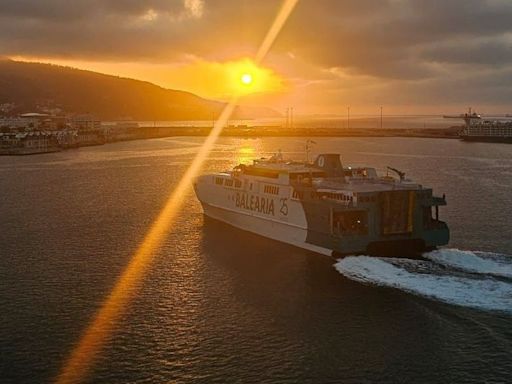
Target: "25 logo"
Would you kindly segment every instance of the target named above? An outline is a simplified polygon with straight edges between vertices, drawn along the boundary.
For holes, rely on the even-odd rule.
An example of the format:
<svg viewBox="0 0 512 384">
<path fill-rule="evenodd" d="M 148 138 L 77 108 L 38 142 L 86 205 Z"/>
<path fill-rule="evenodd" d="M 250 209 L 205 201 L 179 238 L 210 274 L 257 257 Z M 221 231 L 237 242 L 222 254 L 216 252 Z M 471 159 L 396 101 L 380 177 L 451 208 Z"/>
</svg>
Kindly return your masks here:
<svg viewBox="0 0 512 384">
<path fill-rule="evenodd" d="M 281 204 L 280 213 L 286 216 L 288 215 L 288 211 L 287 198 L 281 198 L 280 200 Z"/>
</svg>

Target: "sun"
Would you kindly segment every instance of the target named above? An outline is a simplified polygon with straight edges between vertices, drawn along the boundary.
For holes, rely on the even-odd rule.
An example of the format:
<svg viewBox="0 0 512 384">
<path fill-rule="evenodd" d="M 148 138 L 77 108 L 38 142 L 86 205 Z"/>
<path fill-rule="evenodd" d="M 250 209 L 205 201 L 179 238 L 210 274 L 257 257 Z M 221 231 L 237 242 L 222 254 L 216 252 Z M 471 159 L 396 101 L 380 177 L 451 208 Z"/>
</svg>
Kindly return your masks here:
<svg viewBox="0 0 512 384">
<path fill-rule="evenodd" d="M 250 85 L 253 81 L 253 79 L 252 75 L 248 73 L 243 73 L 240 79 L 242 83 L 246 85 Z"/>
<path fill-rule="evenodd" d="M 267 94 L 273 94 L 283 91 L 285 87 L 282 79 L 279 75 L 269 68 L 263 67 L 248 59 L 240 59 L 240 60 L 209 64 L 203 67 L 197 67 L 193 74 L 196 78 L 201 73 L 205 74 L 204 81 L 200 81 L 204 89 L 208 89 L 208 85 L 219 90 L 218 95 L 214 97 L 224 99 L 234 97 L 244 98 L 247 97 L 262 97 Z"/>
</svg>

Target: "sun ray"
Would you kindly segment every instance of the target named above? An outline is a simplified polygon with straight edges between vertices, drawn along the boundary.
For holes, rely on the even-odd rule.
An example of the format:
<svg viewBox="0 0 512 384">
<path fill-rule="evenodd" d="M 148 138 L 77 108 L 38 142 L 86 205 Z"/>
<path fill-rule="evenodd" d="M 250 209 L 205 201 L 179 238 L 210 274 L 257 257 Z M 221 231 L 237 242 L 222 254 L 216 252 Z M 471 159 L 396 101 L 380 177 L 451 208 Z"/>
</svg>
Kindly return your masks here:
<svg viewBox="0 0 512 384">
<path fill-rule="evenodd" d="M 285 23 L 296 6 L 299 0 L 285 0 L 278 14 L 259 49 L 256 55 L 255 60 L 256 64 L 260 64 L 266 56 L 276 39 L 278 35 L 282 29 Z"/>
<path fill-rule="evenodd" d="M 92 321 L 85 330 L 79 341 L 64 364 L 62 369 L 56 379 L 57 384 L 79 383 L 86 375 L 105 342 L 111 334 L 120 316 L 134 294 L 139 282 L 150 265 L 154 252 L 161 244 L 172 227 L 174 219 L 179 212 L 183 201 L 192 182 L 200 171 L 203 164 L 235 108 L 238 99 L 234 97 L 224 108 L 214 127 L 178 184 L 169 197 L 166 203 L 153 223 L 140 246 L 118 279 L 112 291 L 102 304 Z M 298 0 L 286 0 L 265 38 L 256 56 L 256 63 L 261 63 L 290 15 Z"/>
</svg>

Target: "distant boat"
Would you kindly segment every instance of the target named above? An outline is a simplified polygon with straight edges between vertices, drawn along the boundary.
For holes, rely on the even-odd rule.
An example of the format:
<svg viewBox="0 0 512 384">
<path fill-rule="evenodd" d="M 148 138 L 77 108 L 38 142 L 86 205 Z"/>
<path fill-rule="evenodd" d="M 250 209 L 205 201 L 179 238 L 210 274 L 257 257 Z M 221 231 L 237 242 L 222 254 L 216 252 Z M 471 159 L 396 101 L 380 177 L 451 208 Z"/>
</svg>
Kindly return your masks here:
<svg viewBox="0 0 512 384">
<path fill-rule="evenodd" d="M 462 119 L 466 123 L 465 127 L 460 134 L 460 138 L 465 141 L 484 142 L 507 143 L 512 143 L 512 121 L 508 115 L 504 118 L 498 119 L 483 119 L 482 116 L 474 112 L 472 113 L 470 108 L 468 113 L 457 115 L 444 115 L 443 118 Z"/>
</svg>

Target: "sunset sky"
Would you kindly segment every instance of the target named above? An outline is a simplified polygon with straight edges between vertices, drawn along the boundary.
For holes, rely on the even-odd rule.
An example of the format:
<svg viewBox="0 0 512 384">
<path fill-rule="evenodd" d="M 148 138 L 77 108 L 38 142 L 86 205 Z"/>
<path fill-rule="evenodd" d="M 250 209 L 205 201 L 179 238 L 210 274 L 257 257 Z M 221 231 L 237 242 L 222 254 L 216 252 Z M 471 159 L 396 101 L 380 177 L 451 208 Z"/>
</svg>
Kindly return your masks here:
<svg viewBox="0 0 512 384">
<path fill-rule="evenodd" d="M 437 113 L 461 111 L 469 106 L 488 112 L 512 113 L 512 44 L 512 0 L 301 0 L 260 68 L 251 61 L 282 3 L 278 0 L 73 0 L 1 0 L 0 5 L 0 55 L 16 59 L 55 63 L 153 82 L 164 87 L 190 91 L 204 97 L 225 100 L 235 91 L 242 95 L 242 102 L 251 105 L 266 105 L 280 110 L 293 105 L 299 113 L 343 113 L 348 105 L 357 113 L 376 113 L 381 105 L 390 113 Z M 239 77 L 249 72 L 254 80 L 244 88 Z"/>
</svg>

